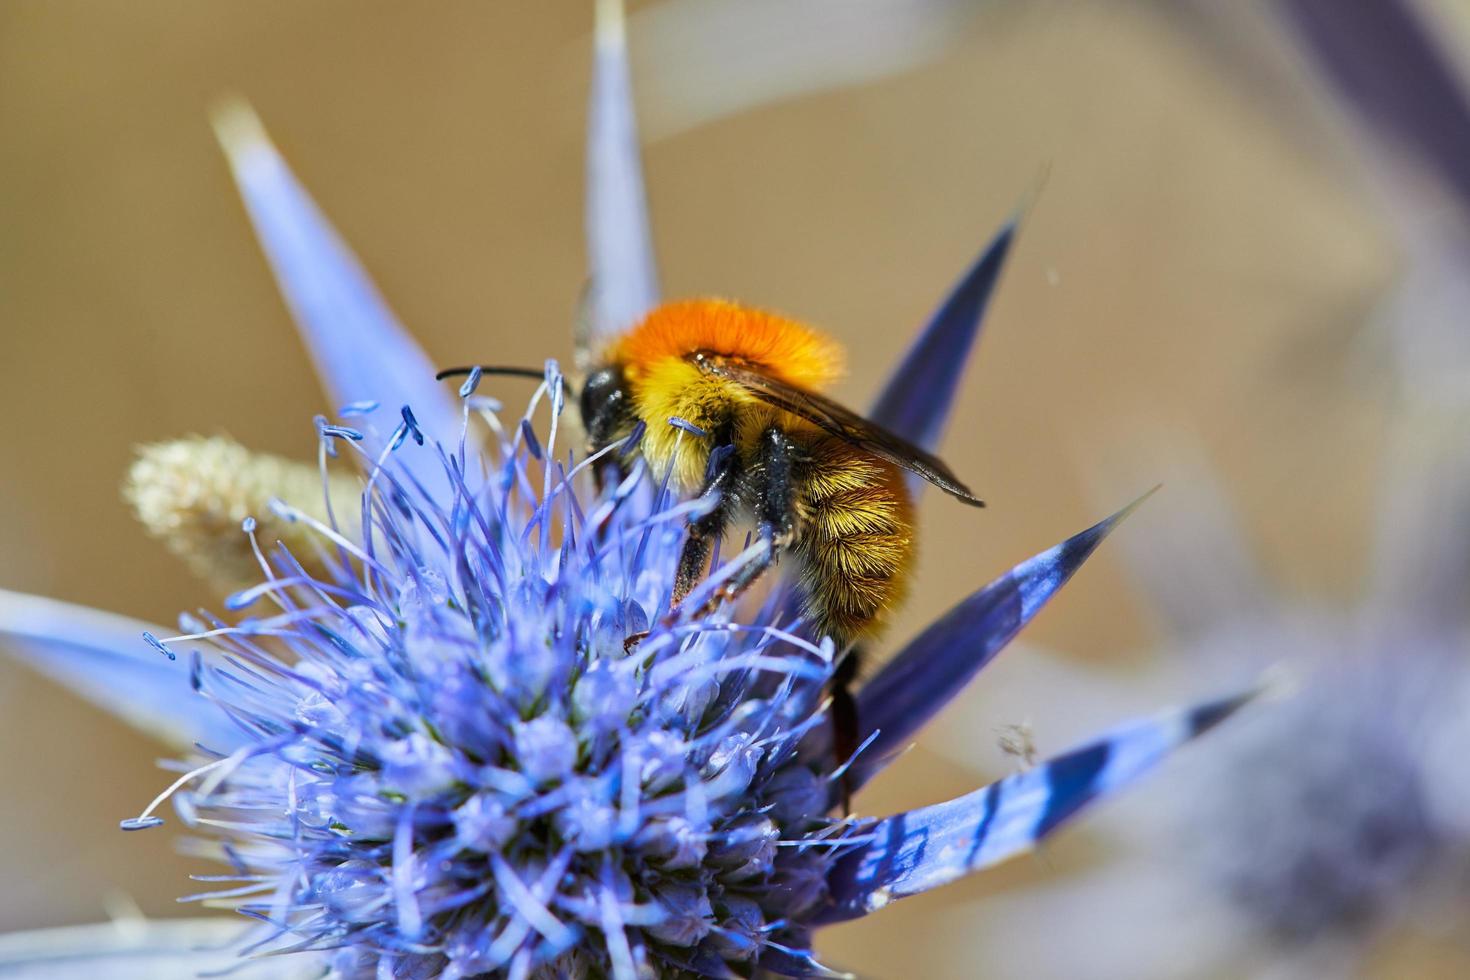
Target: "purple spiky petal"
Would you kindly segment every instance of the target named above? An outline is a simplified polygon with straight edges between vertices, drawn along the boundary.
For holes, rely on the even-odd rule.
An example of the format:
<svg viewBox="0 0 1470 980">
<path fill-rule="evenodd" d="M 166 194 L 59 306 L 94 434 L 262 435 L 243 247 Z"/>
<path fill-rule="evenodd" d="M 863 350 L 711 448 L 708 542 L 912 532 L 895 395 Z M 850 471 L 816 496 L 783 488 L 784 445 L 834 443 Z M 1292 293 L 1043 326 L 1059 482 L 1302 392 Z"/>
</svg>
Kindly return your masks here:
<svg viewBox="0 0 1470 980">
<path fill-rule="evenodd" d="M 1017 229 L 1015 219 L 1002 227 L 921 330 L 872 407 L 870 419 L 928 451 L 936 451 L 979 331 L 989 298 L 999 278 Z"/>
<path fill-rule="evenodd" d="M 111 978 L 115 980 L 153 980 L 157 978 L 238 975 L 244 980 L 306 980 L 321 977 L 321 965 L 308 956 L 257 964 L 235 975 L 240 963 L 231 942 L 241 933 L 241 925 L 234 919 L 218 916 L 210 918 L 155 920 L 126 920 L 104 924 L 44 929 L 0 935 L 0 974 L 8 977 L 87 978 Z"/>
<path fill-rule="evenodd" d="M 354 255 L 292 173 L 250 108 L 241 102 L 224 105 L 215 115 L 215 128 L 260 243 L 309 352 L 333 410 L 357 403 L 378 402 L 382 436 L 392 432 L 401 406 L 411 405 L 418 419 L 432 432 L 453 433 L 459 425 L 460 409 L 448 391 L 434 381 L 435 367 L 409 333 L 402 327 Z M 427 487 L 448 492 L 441 466 L 427 453 L 407 453 L 407 468 Z"/>
<path fill-rule="evenodd" d="M 859 739 L 870 740 L 848 774 L 850 788 L 859 787 L 875 774 L 1006 645 L 1086 561 L 1105 537 L 1140 504 L 1141 500 L 1017 566 L 961 602 L 919 635 L 864 685 L 858 696 Z"/>
<path fill-rule="evenodd" d="M 214 705 L 191 688 L 191 669 L 188 661 L 171 659 L 143 638 L 167 631 L 131 619 L 42 597 L 0 590 L 0 646 L 23 662 L 133 726 L 176 747 L 187 747 L 197 742 L 225 751 L 240 743 L 244 736 Z"/>
<path fill-rule="evenodd" d="M 955 800 L 877 820 L 859 828 L 856 835 L 870 839 L 839 858 L 828 879 L 832 903 L 818 918 L 825 923 L 853 919 L 880 909 L 890 901 L 927 891 L 1025 852 L 1090 803 L 1121 788 L 1155 766 L 1173 750 L 1223 721 L 1256 695 L 1252 692 L 1209 702 L 1120 728 L 1098 740 Z"/>
<path fill-rule="evenodd" d="M 659 288 L 641 166 L 638 133 L 630 81 L 622 0 L 597 0 L 593 73 L 589 110 L 586 170 L 587 190 L 585 221 L 591 293 L 591 334 L 584 343 L 595 347 L 605 338 L 630 327 L 658 302 Z"/>
</svg>

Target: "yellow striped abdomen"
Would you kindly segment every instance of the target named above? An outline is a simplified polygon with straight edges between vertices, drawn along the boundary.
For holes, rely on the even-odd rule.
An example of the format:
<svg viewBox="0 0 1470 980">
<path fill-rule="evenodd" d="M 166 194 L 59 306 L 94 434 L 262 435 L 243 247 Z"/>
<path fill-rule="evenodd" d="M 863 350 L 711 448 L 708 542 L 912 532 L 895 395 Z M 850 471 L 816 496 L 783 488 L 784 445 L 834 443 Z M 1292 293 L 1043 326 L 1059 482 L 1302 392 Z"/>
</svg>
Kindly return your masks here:
<svg viewBox="0 0 1470 980">
<path fill-rule="evenodd" d="M 806 612 L 817 632 L 831 635 L 840 646 L 878 631 L 887 612 L 903 599 L 914 554 L 912 509 L 903 474 L 896 466 L 861 452 L 841 440 L 821 434 L 808 443 L 800 486 L 795 553 L 806 598 Z"/>
</svg>

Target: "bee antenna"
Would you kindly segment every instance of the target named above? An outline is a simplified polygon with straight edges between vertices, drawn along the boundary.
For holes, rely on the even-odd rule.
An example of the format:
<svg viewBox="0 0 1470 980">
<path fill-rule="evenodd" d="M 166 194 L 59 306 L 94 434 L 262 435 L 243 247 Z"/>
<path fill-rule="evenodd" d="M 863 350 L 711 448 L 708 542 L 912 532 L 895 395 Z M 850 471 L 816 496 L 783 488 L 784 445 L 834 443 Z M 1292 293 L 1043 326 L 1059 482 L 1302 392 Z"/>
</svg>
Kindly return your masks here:
<svg viewBox="0 0 1470 980">
<path fill-rule="evenodd" d="M 475 371 L 488 375 L 507 375 L 524 377 L 543 380 L 546 373 L 544 369 L 508 366 L 471 365 L 442 369 L 436 373 L 435 380 L 443 380 L 450 377 L 463 376 L 468 375 Z"/>
<path fill-rule="evenodd" d="M 523 377 L 538 380 L 545 380 L 546 374 L 544 369 L 510 366 L 470 365 L 443 369 L 436 373 L 435 380 L 440 380 L 477 373 L 481 375 L 505 375 Z M 559 376 L 560 386 L 564 395 L 572 390 L 564 376 Z"/>
</svg>

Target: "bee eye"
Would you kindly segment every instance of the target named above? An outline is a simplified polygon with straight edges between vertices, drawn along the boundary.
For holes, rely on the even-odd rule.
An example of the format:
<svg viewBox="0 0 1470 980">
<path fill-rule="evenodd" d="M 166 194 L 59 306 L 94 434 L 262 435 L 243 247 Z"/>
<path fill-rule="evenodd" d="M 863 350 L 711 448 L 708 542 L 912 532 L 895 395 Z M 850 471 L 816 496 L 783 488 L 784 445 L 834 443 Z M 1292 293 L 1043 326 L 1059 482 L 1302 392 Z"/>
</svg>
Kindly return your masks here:
<svg viewBox="0 0 1470 980">
<path fill-rule="evenodd" d="M 625 381 L 622 370 L 616 367 L 609 367 L 598 370 L 589 376 L 580 394 L 579 405 L 583 422 L 595 451 L 612 442 L 620 430 L 631 418 L 631 410 L 625 387 Z"/>
</svg>

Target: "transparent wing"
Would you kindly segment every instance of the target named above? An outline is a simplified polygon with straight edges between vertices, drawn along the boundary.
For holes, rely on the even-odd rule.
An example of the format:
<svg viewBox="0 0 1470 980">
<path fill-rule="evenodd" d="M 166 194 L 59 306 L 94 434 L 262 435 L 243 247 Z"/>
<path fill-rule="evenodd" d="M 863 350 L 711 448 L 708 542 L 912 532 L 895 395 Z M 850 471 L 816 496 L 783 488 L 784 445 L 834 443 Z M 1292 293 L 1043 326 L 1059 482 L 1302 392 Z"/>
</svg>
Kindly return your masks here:
<svg viewBox="0 0 1470 980">
<path fill-rule="evenodd" d="M 722 357 L 704 352 L 697 352 L 689 358 L 703 373 L 725 379 L 739 385 L 761 401 L 810 422 L 819 428 L 861 450 L 912 472 L 953 496 L 973 506 L 984 506 L 942 460 L 825 396 L 790 385 L 749 366 L 735 364 Z"/>
</svg>

